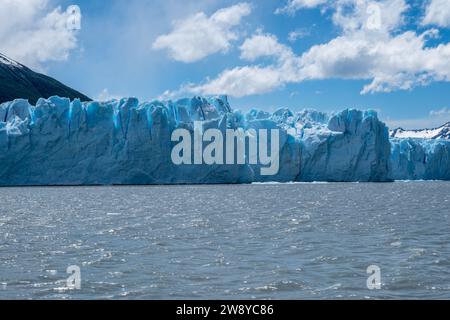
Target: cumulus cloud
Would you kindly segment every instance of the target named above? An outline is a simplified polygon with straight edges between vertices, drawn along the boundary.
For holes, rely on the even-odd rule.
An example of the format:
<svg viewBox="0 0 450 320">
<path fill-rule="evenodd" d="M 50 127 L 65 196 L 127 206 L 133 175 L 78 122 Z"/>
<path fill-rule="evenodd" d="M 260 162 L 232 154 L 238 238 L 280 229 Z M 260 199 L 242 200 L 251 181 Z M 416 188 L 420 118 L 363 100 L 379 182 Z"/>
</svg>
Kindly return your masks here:
<svg viewBox="0 0 450 320">
<path fill-rule="evenodd" d="M 314 46 L 302 56 L 302 76 L 306 79 L 323 79 L 330 78 L 353 79 L 372 79 L 371 83 L 365 86 L 361 93 L 388 92 L 399 89 L 408 90 L 416 86 L 425 85 L 433 81 L 450 81 L 450 68 L 447 63 L 450 58 L 450 44 L 442 45 L 432 48 L 426 47 L 427 38 L 437 36 L 437 30 L 430 30 L 418 35 L 414 32 L 410 31 L 394 36 L 383 34 L 374 35 L 369 37 L 364 33 L 359 32 L 349 35 L 339 37 L 323 45 Z"/>
<path fill-rule="evenodd" d="M 246 66 L 225 70 L 216 78 L 200 85 L 195 85 L 185 86 L 184 90 L 198 94 L 226 94 L 236 97 L 241 97 L 269 92 L 289 82 L 294 82 L 298 80 L 298 59 L 289 47 L 279 43 L 278 39 L 274 35 L 258 33 L 245 41 L 240 48 L 241 54 L 241 59 L 252 62 L 262 58 L 270 58 L 271 64 L 267 66 Z"/>
<path fill-rule="evenodd" d="M 226 93 L 235 97 L 240 97 L 270 92 L 275 88 L 279 86 L 283 83 L 279 70 L 272 67 L 247 66 L 226 70 L 215 79 L 199 86 L 189 86 L 185 88 L 187 91 L 198 94 L 219 94 Z"/>
<path fill-rule="evenodd" d="M 77 47 L 77 30 L 81 19 L 81 15 L 78 7 L 71 6 L 64 11 L 61 7 L 49 8 L 49 0 L 2 0 L 0 3 L 0 52 L 31 67 L 42 69 L 42 64 L 49 61 L 62 61 L 67 59 L 71 51 Z"/>
<path fill-rule="evenodd" d="M 254 61 L 262 57 L 279 57 L 286 54 L 291 55 L 292 53 L 291 49 L 284 45 L 280 44 L 276 36 L 269 34 L 256 34 L 250 38 L 246 39 L 240 48 L 241 52 L 241 59 L 250 61 Z"/>
<path fill-rule="evenodd" d="M 274 12 L 277 14 L 293 14 L 297 11 L 301 9 L 311 9 L 327 3 L 328 0 L 288 0 L 288 3 L 283 7 L 279 8 Z"/>
<path fill-rule="evenodd" d="M 417 86 L 423 86 L 435 81 L 450 81 L 450 43 L 428 46 L 428 40 L 439 36 L 438 29 L 429 29 L 419 34 L 414 31 L 400 31 L 403 25 L 404 15 L 408 8 L 404 0 L 371 1 L 367 0 L 338 0 L 335 4 L 333 23 L 341 29 L 341 34 L 327 43 L 313 46 L 301 55 L 296 55 L 290 47 L 280 43 L 275 36 L 267 34 L 257 34 L 245 41 L 241 48 L 241 59 L 254 63 L 263 58 L 272 58 L 264 65 L 248 65 L 225 70 L 215 78 L 197 86 L 193 85 L 189 87 L 191 91 L 206 94 L 228 94 L 234 96 L 242 96 L 268 92 L 289 83 L 299 83 L 307 80 L 328 79 L 332 78 L 366 80 L 370 82 L 361 89 L 361 94 L 380 92 L 390 92 L 394 90 L 409 90 Z M 263 83 L 266 78 L 267 83 Z"/>
<path fill-rule="evenodd" d="M 427 25 L 436 25 L 442 27 L 450 27 L 450 0 L 431 0 L 428 4 L 426 9 L 426 13 L 422 22 L 422 24 Z"/>
<path fill-rule="evenodd" d="M 174 23 L 173 30 L 169 33 L 158 37 L 153 44 L 153 49 L 167 49 L 170 55 L 174 60 L 189 63 L 200 60 L 212 54 L 220 52 L 227 52 L 231 46 L 231 42 L 238 39 L 238 35 L 235 29 L 241 22 L 242 18 L 251 13 L 251 6 L 247 3 L 240 3 L 230 7 L 224 8 L 217 11 L 209 17 L 205 13 L 201 12 L 187 18 L 187 19 Z"/>
</svg>

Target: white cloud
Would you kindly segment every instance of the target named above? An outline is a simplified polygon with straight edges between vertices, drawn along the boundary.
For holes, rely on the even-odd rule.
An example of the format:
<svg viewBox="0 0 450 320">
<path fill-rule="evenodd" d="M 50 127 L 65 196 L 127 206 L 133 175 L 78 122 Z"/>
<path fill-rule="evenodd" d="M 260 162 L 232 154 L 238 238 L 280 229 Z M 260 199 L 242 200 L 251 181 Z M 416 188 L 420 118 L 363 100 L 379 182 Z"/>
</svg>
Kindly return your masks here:
<svg viewBox="0 0 450 320">
<path fill-rule="evenodd" d="M 299 39 L 304 38 L 310 35 L 311 33 L 311 31 L 307 29 L 300 29 L 293 31 L 288 34 L 288 41 L 291 42 L 295 42 Z"/>
<path fill-rule="evenodd" d="M 443 108 L 439 110 L 434 110 L 430 111 L 430 116 L 445 116 L 450 117 L 450 108 L 446 107 Z"/>
<path fill-rule="evenodd" d="M 243 18 L 251 13 L 251 6 L 247 3 L 239 3 L 239 4 L 216 11 L 212 16 L 208 17 L 205 13 L 201 12 L 189 17 L 185 20 L 176 22 L 174 25 L 173 31 L 168 34 L 159 36 L 153 43 L 153 49 L 167 49 L 171 57 L 175 60 L 187 63 L 194 62 L 213 54 L 220 52 L 227 52 L 231 45 L 231 41 L 238 39 L 238 35 L 235 29 L 240 23 Z"/>
<path fill-rule="evenodd" d="M 283 84 L 279 70 L 271 67 L 246 66 L 235 68 L 230 70 L 226 70 L 215 79 L 202 85 L 186 87 L 186 91 L 198 94 L 217 94 L 217 95 L 225 93 L 235 97 L 239 97 L 270 92 L 275 88 Z"/>
<path fill-rule="evenodd" d="M 399 89 L 408 90 L 421 85 L 425 85 L 432 81 L 450 81 L 450 67 L 447 62 L 450 61 L 450 44 L 442 45 L 432 48 L 426 48 L 426 42 L 428 37 L 436 35 L 437 30 L 431 30 L 419 35 L 414 32 L 410 31 L 394 36 L 383 34 L 369 36 L 363 32 L 358 32 L 336 38 L 323 45 L 314 46 L 302 56 L 302 78 L 307 79 L 323 79 L 330 78 L 353 79 L 364 79 L 373 81 L 364 87 L 361 93 L 388 92 Z"/>
<path fill-rule="evenodd" d="M 111 94 L 107 88 L 104 88 L 95 98 L 94 100 L 97 101 L 103 101 L 118 100 L 124 97 L 123 95 Z"/>
<path fill-rule="evenodd" d="M 228 94 L 232 96 L 243 96 L 268 92 L 289 83 L 299 83 L 307 80 L 328 79 L 332 78 L 366 80 L 371 82 L 362 88 L 361 94 L 399 90 L 409 90 L 417 86 L 423 86 L 435 81 L 450 81 L 450 43 L 430 47 L 427 40 L 439 37 L 439 31 L 431 28 L 418 35 L 415 31 L 398 32 L 403 24 L 404 15 L 408 8 L 404 0 L 371 1 L 367 0 L 338 0 L 332 22 L 341 28 L 341 35 L 324 44 L 315 45 L 301 55 L 296 55 L 290 47 L 280 43 L 275 36 L 267 34 L 257 34 L 245 41 L 241 48 L 241 59 L 255 63 L 260 58 L 272 58 L 267 65 L 248 65 L 225 70 L 218 77 L 200 85 L 189 87 L 191 91 L 206 94 Z"/>
<path fill-rule="evenodd" d="M 244 66 L 226 70 L 220 74 L 217 78 L 200 85 L 191 85 L 184 88 L 187 91 L 198 94 L 225 94 L 236 97 L 241 97 L 269 92 L 289 82 L 293 82 L 297 81 L 297 73 L 298 59 L 289 47 L 280 44 L 275 36 L 268 34 L 257 34 L 246 40 L 240 48 L 241 52 L 241 58 L 250 61 L 254 61 L 260 58 L 271 58 L 274 60 L 272 65 L 266 66 Z"/>
<path fill-rule="evenodd" d="M 306 79 L 322 79 L 331 78 L 372 80 L 372 82 L 363 88 L 362 93 L 387 92 L 400 89 L 409 90 L 416 86 L 425 85 L 432 81 L 450 81 L 450 67 L 447 62 L 450 57 L 450 44 L 442 44 L 436 47 L 427 47 L 427 40 L 431 37 L 438 37 L 438 30 L 431 29 L 419 34 L 413 31 L 397 32 L 403 23 L 404 15 L 409 8 L 404 0 L 389 0 L 379 1 L 357 0 L 340 0 L 337 4 L 336 11 L 333 17 L 334 23 L 342 28 L 343 34 L 325 44 L 314 46 L 302 56 L 302 76 Z M 348 11 L 350 5 L 353 10 Z"/>
<path fill-rule="evenodd" d="M 49 9 L 49 0 L 0 0 L 0 52 L 1 52 L 31 67 L 42 69 L 42 64 L 48 61 L 62 61 L 67 59 L 71 51 L 77 47 L 77 30 L 68 27 L 71 17 L 75 17 L 78 21 L 82 18 L 78 11 L 74 13 L 63 11 L 61 7 Z"/>
<path fill-rule="evenodd" d="M 250 61 L 254 61 L 262 57 L 278 57 L 286 54 L 291 55 L 292 53 L 291 49 L 279 43 L 278 39 L 274 35 L 268 34 L 256 34 L 250 38 L 246 39 L 240 48 L 241 52 L 241 59 Z"/>
<path fill-rule="evenodd" d="M 428 25 L 436 25 L 442 27 L 450 27 L 450 0 L 431 0 L 428 4 L 426 11 L 425 16 L 421 24 Z"/>
<path fill-rule="evenodd" d="M 288 3 L 283 7 L 279 8 L 274 12 L 277 14 L 293 14 L 297 11 L 301 9 L 311 9 L 327 3 L 328 0 L 288 0 Z"/>
</svg>

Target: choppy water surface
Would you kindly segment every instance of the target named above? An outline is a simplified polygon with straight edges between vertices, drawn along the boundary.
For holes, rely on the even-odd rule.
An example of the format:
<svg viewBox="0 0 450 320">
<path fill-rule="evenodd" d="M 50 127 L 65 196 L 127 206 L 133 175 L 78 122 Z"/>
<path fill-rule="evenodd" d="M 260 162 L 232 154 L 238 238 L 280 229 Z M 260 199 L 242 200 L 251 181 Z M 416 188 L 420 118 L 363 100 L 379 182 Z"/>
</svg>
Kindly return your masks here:
<svg viewBox="0 0 450 320">
<path fill-rule="evenodd" d="M 382 184 L 307 184 L 129 187 L 2 188 L 0 212 L 0 298 L 17 299 L 27 298 L 42 299 L 230 299 L 391 298 L 450 298 L 450 182 L 399 182 Z M 75 264 L 81 268 L 81 290 L 68 290 L 66 286 L 66 268 Z M 378 265 L 381 269 L 382 290 L 368 290 L 366 269 L 369 265 Z"/>
</svg>

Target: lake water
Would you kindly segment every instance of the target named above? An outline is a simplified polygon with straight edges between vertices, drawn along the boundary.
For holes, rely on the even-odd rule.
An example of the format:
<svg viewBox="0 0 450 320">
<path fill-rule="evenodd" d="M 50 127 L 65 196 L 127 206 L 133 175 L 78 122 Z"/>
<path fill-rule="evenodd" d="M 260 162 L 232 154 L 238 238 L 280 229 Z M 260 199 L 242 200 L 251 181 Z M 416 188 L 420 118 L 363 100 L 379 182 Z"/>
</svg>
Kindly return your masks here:
<svg viewBox="0 0 450 320">
<path fill-rule="evenodd" d="M 297 299 L 436 298 L 450 298 L 450 182 L 399 182 L 378 184 L 353 183 L 196 186 L 0 188 L 0 299 L 255 299 Z M 381 270 L 381 290 L 368 290 L 366 283 L 368 276 L 366 268 L 376 264 Z M 66 268 L 73 265 L 79 266 L 81 275 L 81 289 L 68 289 Z"/>
</svg>

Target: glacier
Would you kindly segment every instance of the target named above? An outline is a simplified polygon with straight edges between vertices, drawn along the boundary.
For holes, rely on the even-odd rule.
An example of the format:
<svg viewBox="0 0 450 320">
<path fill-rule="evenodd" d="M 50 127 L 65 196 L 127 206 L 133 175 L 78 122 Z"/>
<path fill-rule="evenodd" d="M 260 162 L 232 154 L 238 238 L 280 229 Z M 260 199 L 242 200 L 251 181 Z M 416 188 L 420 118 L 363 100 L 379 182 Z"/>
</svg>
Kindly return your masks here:
<svg viewBox="0 0 450 320">
<path fill-rule="evenodd" d="M 391 150 L 392 178 L 396 180 L 450 180 L 450 141 L 425 139 L 402 138 L 396 138 L 391 140 L 392 152 Z"/>
<path fill-rule="evenodd" d="M 35 105 L 30 105 L 27 100 L 20 99 L 0 104 L 0 186 L 52 185 L 201 184 L 229 183 L 327 181 L 336 182 L 385 182 L 395 180 L 450 180 L 450 142 L 442 140 L 390 138 L 388 128 L 378 117 L 376 112 L 351 109 L 329 114 L 313 110 L 305 110 L 295 113 L 284 107 L 272 113 L 254 109 L 246 113 L 232 109 L 226 96 L 185 98 L 175 101 L 162 101 L 140 102 L 135 98 L 126 98 L 104 102 L 82 102 L 54 96 L 48 99 L 39 99 Z M 273 176 L 260 176 L 260 165 L 249 164 L 235 165 L 174 165 L 171 160 L 171 151 L 175 144 L 171 139 L 171 133 L 176 129 L 181 128 L 192 131 L 196 121 L 201 121 L 203 131 L 214 127 L 224 132 L 228 129 L 280 129 L 279 173 Z"/>
</svg>

